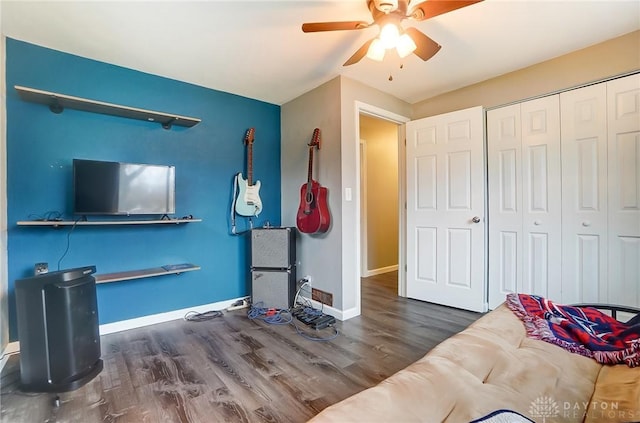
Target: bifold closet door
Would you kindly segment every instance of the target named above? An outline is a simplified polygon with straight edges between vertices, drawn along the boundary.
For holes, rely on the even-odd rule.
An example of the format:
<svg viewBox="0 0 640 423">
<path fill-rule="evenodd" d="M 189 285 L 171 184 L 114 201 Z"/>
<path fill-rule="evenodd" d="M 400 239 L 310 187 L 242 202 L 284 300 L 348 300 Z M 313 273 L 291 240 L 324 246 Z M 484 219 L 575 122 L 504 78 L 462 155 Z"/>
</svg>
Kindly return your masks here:
<svg viewBox="0 0 640 423">
<path fill-rule="evenodd" d="M 608 213 L 609 252 L 608 257 L 608 302 L 636 307 L 640 306 L 640 73 L 626 77 L 607 82 L 608 126 Z"/>
<path fill-rule="evenodd" d="M 508 293 L 517 292 L 522 284 L 522 226 L 523 222 L 522 203 L 522 150 L 520 104 L 513 105 L 487 111 L 489 215 L 489 261 L 488 265 L 489 285 L 489 308 L 493 309 L 503 302 Z"/>
<path fill-rule="evenodd" d="M 535 294 L 552 299 L 561 298 L 561 173 L 559 95 L 554 95 L 521 103 L 522 135 L 523 193 L 523 282 L 519 292 Z"/>
<path fill-rule="evenodd" d="M 562 296 L 558 299 L 566 304 L 588 302 L 588 303 L 607 302 L 607 212 L 607 123 L 606 84 L 598 84 L 565 92 L 560 95 L 561 108 L 562 192 Z"/>
<path fill-rule="evenodd" d="M 489 181 L 489 306 L 493 308 L 504 301 L 506 293 L 515 292 L 534 294 L 552 298 L 560 298 L 561 288 L 561 188 L 559 95 L 554 95 L 492 110 L 487 113 Z"/>
</svg>

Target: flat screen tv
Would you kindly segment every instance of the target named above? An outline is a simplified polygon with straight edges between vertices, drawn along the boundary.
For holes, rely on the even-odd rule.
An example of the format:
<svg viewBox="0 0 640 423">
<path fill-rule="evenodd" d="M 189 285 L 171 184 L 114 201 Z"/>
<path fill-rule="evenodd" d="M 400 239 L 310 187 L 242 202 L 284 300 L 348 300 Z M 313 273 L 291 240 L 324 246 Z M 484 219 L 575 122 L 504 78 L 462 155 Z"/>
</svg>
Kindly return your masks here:
<svg viewBox="0 0 640 423">
<path fill-rule="evenodd" d="M 74 215 L 166 215 L 175 213 L 175 166 L 100 161 L 80 159 L 73 159 L 73 168 Z"/>
</svg>

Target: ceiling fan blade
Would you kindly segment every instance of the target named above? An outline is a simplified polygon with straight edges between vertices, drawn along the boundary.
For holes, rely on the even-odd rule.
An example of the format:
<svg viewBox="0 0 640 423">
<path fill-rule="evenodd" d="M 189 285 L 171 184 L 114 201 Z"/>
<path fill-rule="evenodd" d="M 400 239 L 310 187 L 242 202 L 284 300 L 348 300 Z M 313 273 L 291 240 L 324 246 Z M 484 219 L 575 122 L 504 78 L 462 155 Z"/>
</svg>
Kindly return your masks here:
<svg viewBox="0 0 640 423">
<path fill-rule="evenodd" d="M 368 51 L 370 45 L 373 41 L 375 39 L 371 39 L 361 46 L 343 65 L 344 66 L 348 66 L 354 64 L 358 62 L 364 57 L 365 57 Z"/>
<path fill-rule="evenodd" d="M 414 53 L 418 56 L 423 60 L 426 61 L 435 55 L 442 47 L 436 42 L 417 29 L 412 27 L 410 27 L 405 29 L 405 33 L 411 37 L 417 47 Z"/>
<path fill-rule="evenodd" d="M 302 32 L 309 32 L 334 31 L 337 30 L 354 30 L 363 29 L 368 27 L 371 25 L 369 23 L 362 21 L 347 21 L 343 22 L 326 22 L 304 23 L 302 25 Z"/>
<path fill-rule="evenodd" d="M 424 20 L 468 6 L 483 1 L 481 0 L 460 1 L 438 0 L 427 0 L 416 5 L 411 11 L 408 16 L 416 20 Z"/>
</svg>

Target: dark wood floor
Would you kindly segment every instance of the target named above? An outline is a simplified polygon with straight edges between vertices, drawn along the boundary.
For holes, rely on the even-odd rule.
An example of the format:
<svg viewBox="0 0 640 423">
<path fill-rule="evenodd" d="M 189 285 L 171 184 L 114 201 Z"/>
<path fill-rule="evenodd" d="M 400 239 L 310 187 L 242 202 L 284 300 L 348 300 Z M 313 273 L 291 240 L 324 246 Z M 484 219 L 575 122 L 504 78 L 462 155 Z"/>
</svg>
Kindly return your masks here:
<svg viewBox="0 0 640 423">
<path fill-rule="evenodd" d="M 328 342 L 311 341 L 299 335 L 292 325 L 271 325 L 247 318 L 246 310 L 229 312 L 222 317 L 203 322 L 175 321 L 103 336 L 101 340 L 104 368 L 100 375 L 78 390 L 60 395 L 61 405 L 53 407 L 54 394 L 27 394 L 19 391 L 19 361 L 17 356 L 11 357 L 1 374 L 0 421 L 5 422 L 119 422 L 304 422 L 326 407 L 377 383 L 421 357 L 439 342 L 463 329 L 478 318 L 478 314 L 397 297 L 396 272 L 362 279 L 362 316 L 335 324 L 340 336 Z M 329 336 L 331 329 L 309 333 L 314 336 Z"/>
</svg>

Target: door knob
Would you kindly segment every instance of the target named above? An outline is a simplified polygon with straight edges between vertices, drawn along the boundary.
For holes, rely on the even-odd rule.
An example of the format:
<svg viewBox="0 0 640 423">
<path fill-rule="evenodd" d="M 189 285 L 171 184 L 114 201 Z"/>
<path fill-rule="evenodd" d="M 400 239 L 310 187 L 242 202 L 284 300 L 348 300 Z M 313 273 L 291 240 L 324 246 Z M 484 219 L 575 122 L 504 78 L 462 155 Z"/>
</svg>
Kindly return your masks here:
<svg viewBox="0 0 640 423">
<path fill-rule="evenodd" d="M 584 221 L 582 224 L 582 226 L 587 227 L 588 227 L 592 224 L 591 223 L 590 221 Z"/>
<path fill-rule="evenodd" d="M 481 220 L 481 218 L 477 216 L 476 216 L 472 218 L 472 222 L 475 223 L 479 223 Z"/>
<path fill-rule="evenodd" d="M 536 220 L 532 223 L 537 226 L 538 226 L 542 224 L 542 222 L 540 220 Z"/>
</svg>

